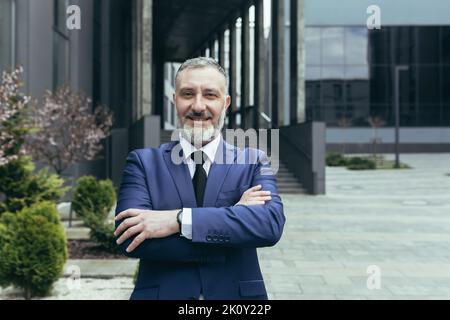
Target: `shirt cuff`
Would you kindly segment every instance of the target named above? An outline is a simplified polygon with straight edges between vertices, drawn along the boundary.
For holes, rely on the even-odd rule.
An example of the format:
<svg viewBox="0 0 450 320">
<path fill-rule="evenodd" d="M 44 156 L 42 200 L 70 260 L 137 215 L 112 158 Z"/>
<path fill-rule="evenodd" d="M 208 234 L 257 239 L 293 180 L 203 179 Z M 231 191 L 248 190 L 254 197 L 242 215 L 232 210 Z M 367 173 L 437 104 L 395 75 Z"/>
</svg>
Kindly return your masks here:
<svg viewBox="0 0 450 320">
<path fill-rule="evenodd" d="M 192 209 L 190 208 L 183 208 L 182 217 L 181 235 L 190 240 L 192 240 Z"/>
</svg>

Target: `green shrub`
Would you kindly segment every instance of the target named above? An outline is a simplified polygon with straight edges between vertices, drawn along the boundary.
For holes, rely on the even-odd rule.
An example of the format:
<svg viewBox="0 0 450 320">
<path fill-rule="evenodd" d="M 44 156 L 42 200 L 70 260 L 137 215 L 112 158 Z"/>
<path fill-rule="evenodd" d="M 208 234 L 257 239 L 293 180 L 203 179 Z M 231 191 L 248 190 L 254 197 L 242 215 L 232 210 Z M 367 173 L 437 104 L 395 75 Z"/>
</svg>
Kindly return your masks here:
<svg viewBox="0 0 450 320">
<path fill-rule="evenodd" d="M 30 207 L 26 207 L 16 213 L 4 213 L 0 221 L 0 285 L 5 286 L 11 285 L 23 289 L 25 298 L 29 299 L 36 296 L 45 296 L 49 294 L 54 282 L 62 275 L 62 271 L 67 258 L 67 243 L 64 230 L 60 222 L 58 213 L 55 204 L 50 202 L 39 202 Z"/>
<path fill-rule="evenodd" d="M 0 214 L 3 212 L 16 212 L 25 207 L 31 206 L 36 203 L 43 201 L 58 201 L 65 193 L 67 188 L 63 186 L 64 180 L 53 174 L 49 174 L 47 167 L 35 173 L 34 171 L 35 167 L 30 157 L 21 157 L 0 167 L 0 192 L 4 193 L 6 197 L 5 201 L 0 204 Z"/>
<path fill-rule="evenodd" d="M 357 157 L 352 157 L 347 159 L 347 168 L 350 170 L 371 170 L 376 169 L 376 165 L 375 161 L 372 160 L 367 158 Z"/>
<path fill-rule="evenodd" d="M 72 207 L 78 216 L 82 218 L 85 224 L 90 230 L 90 239 L 98 244 L 105 251 L 117 254 L 118 250 L 114 233 L 115 227 L 113 223 L 109 223 L 106 219 L 111 209 L 116 201 L 115 189 L 111 180 L 98 180 L 92 176 L 84 176 L 78 179 L 72 202 Z"/>
<path fill-rule="evenodd" d="M 327 153 L 326 160 L 326 165 L 329 166 L 346 166 L 347 162 L 347 159 L 343 154 L 335 152 L 329 152 L 331 153 Z"/>
<path fill-rule="evenodd" d="M 116 201 L 115 189 L 111 180 L 98 180 L 92 176 L 82 176 L 77 181 L 77 185 L 75 189 L 72 201 L 72 209 L 84 220 L 83 216 L 85 212 L 92 212 L 99 216 L 101 220 L 105 220 Z"/>
<path fill-rule="evenodd" d="M 99 216 L 91 212 L 88 211 L 83 213 L 85 223 L 90 230 L 90 239 L 98 244 L 100 248 L 108 252 L 113 253 L 118 253 L 118 247 L 116 243 L 116 239 L 114 235 L 115 227 L 114 222 L 111 223 Z"/>
<path fill-rule="evenodd" d="M 138 278 L 140 265 L 140 261 L 138 261 L 133 277 L 133 283 L 135 286 Z"/>
</svg>

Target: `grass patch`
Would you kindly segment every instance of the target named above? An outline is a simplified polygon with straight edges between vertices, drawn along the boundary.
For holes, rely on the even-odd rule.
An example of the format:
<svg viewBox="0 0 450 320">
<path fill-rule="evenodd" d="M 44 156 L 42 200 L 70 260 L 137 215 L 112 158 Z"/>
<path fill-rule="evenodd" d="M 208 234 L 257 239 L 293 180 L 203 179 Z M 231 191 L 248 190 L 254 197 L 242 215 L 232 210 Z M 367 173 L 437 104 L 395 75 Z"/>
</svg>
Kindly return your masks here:
<svg viewBox="0 0 450 320">
<path fill-rule="evenodd" d="M 374 160 L 367 157 L 349 157 L 347 160 L 347 169 L 352 170 L 372 170 L 376 169 L 376 163 Z"/>
<path fill-rule="evenodd" d="M 398 168 L 395 168 L 395 160 L 384 160 L 381 162 L 377 162 L 376 167 L 378 169 L 396 169 Z M 401 166 L 398 169 L 412 169 L 412 167 L 407 164 L 400 161 L 399 165 Z"/>
<path fill-rule="evenodd" d="M 333 152 L 327 154 L 326 163 L 327 166 L 344 166 L 351 170 L 384 170 L 395 169 L 395 160 L 386 160 L 383 155 L 353 156 L 347 156 L 340 153 Z M 412 167 L 405 163 L 400 162 L 400 169 L 411 169 Z M 450 176 L 450 173 L 446 175 Z"/>
<path fill-rule="evenodd" d="M 336 152 L 330 152 L 326 154 L 326 165 L 329 166 L 335 167 L 340 166 L 346 166 L 347 164 L 347 158 L 343 154 Z"/>
</svg>

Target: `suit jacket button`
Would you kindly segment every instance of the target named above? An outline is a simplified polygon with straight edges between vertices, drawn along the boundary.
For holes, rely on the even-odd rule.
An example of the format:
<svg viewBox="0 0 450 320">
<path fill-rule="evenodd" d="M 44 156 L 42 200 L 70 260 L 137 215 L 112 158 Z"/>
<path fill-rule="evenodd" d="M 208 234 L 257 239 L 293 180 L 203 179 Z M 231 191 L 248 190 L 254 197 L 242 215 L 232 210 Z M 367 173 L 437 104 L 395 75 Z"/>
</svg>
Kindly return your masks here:
<svg viewBox="0 0 450 320">
<path fill-rule="evenodd" d="M 209 241 L 207 242 L 211 241 L 211 236 L 207 235 L 209 236 L 206 236 L 206 241 Z"/>
<path fill-rule="evenodd" d="M 215 234 L 212 238 L 213 241 L 216 242 L 218 241 L 218 238 Z"/>
</svg>

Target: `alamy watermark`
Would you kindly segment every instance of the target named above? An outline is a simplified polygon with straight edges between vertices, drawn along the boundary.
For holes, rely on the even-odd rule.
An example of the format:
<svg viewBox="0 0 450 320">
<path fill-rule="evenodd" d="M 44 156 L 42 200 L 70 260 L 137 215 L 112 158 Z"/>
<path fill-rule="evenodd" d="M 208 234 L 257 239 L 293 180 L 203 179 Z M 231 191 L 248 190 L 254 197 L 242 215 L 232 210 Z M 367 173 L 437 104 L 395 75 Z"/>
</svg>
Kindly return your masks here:
<svg viewBox="0 0 450 320">
<path fill-rule="evenodd" d="M 366 19 L 366 23 L 367 27 L 370 30 L 377 29 L 381 29 L 381 10 L 379 6 L 375 5 L 371 5 L 367 8 L 366 13 L 371 15 Z"/>
<path fill-rule="evenodd" d="M 76 290 L 80 290 L 81 288 L 81 268 L 77 265 L 68 265 L 66 268 L 66 272 L 70 274 L 68 278 L 67 277 L 66 285 L 70 292 L 71 291 Z"/>
<path fill-rule="evenodd" d="M 366 273 L 369 274 L 369 275 L 366 282 L 367 289 L 372 290 L 377 290 L 381 289 L 381 269 L 379 266 L 375 265 L 369 265 L 367 268 Z"/>
<path fill-rule="evenodd" d="M 71 5 L 69 6 L 68 6 L 66 11 L 67 17 L 66 22 L 66 26 L 68 30 L 81 30 L 81 10 L 79 6 L 77 5 Z"/>
<path fill-rule="evenodd" d="M 271 129 L 270 132 L 266 129 L 259 129 L 258 131 L 254 129 L 248 129 L 244 131 L 243 129 L 225 129 L 224 140 L 225 144 L 224 148 L 219 148 L 216 153 L 215 164 L 252 164 L 263 163 L 260 175 L 274 175 L 278 172 L 279 166 L 279 129 Z M 172 150 L 171 155 L 171 159 L 174 164 L 181 164 L 184 160 L 181 144 L 177 144 Z M 251 151 L 247 153 L 236 154 L 230 149 L 226 145 L 236 147 L 240 149 L 248 148 L 251 149 L 258 149 L 263 152 Z M 177 129 L 172 132 L 171 141 L 176 141 L 183 133 L 183 129 Z M 270 149 L 270 156 L 268 153 Z M 195 146 L 198 148 L 201 146 Z"/>
</svg>

